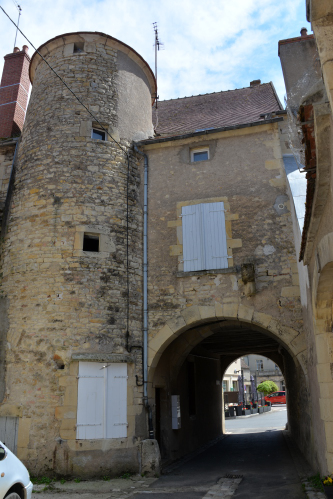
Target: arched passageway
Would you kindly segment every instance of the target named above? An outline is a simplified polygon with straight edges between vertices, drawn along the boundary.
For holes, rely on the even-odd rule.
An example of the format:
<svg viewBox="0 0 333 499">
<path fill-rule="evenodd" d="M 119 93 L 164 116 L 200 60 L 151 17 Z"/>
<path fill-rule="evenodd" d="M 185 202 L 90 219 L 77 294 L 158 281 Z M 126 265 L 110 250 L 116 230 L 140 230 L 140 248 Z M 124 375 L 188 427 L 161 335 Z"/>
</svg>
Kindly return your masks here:
<svg viewBox="0 0 333 499">
<path fill-rule="evenodd" d="M 311 428 L 309 400 L 307 389 L 306 374 L 290 344 L 277 335 L 259 325 L 239 320 L 226 318 L 221 320 L 207 320 L 203 323 L 197 323 L 174 338 L 159 356 L 156 366 L 151 372 L 150 398 L 155 409 L 155 424 L 156 436 L 160 446 L 163 461 L 172 461 L 219 437 L 223 432 L 222 378 L 225 371 L 231 362 L 244 355 L 255 353 L 267 356 L 280 366 L 285 378 L 288 395 L 288 413 L 289 429 L 301 448 L 311 442 Z M 307 454 L 307 449 L 302 449 Z"/>
</svg>

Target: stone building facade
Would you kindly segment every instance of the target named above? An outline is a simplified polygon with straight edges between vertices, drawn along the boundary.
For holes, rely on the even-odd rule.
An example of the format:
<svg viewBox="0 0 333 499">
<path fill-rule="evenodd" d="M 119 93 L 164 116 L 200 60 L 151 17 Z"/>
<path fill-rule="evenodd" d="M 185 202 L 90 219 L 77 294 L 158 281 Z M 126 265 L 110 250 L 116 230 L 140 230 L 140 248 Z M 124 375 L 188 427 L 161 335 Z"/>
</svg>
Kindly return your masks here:
<svg viewBox="0 0 333 499">
<path fill-rule="evenodd" d="M 8 135 L 0 144 L 2 181 L 3 232 L 1 250 L 1 332 L 0 426 L 3 419 L 14 421 L 18 430 L 12 445 L 33 473 L 92 476 L 132 471 L 158 470 L 159 448 L 164 462 L 169 462 L 222 435 L 223 426 L 221 379 L 228 366 L 241 356 L 258 353 L 270 357 L 282 370 L 288 390 L 288 421 L 293 438 L 314 466 L 323 470 L 330 469 L 317 444 L 324 427 L 318 410 L 317 381 L 310 332 L 304 327 L 298 266 L 293 233 L 293 202 L 288 190 L 284 156 L 291 153 L 286 137 L 287 117 L 271 83 L 263 84 L 258 79 L 244 89 L 160 102 L 158 128 L 151 112 L 157 89 L 151 69 L 133 49 L 105 34 L 84 32 L 61 35 L 47 42 L 38 50 L 81 101 L 81 104 L 36 53 L 31 59 L 30 72 L 33 90 L 15 159 L 16 140 Z M 14 175 L 9 179 L 12 157 Z"/>
</svg>

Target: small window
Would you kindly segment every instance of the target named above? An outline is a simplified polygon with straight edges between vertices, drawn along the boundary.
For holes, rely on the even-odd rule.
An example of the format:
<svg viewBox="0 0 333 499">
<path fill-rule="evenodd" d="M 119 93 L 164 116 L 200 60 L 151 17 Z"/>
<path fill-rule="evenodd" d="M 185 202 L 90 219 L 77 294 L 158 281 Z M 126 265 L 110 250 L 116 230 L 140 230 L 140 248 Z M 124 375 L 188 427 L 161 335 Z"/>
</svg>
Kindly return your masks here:
<svg viewBox="0 0 333 499">
<path fill-rule="evenodd" d="M 84 52 L 84 42 L 78 42 L 74 43 L 73 53 L 80 53 Z"/>
<path fill-rule="evenodd" d="M 202 161 L 209 160 L 209 148 L 205 148 L 201 149 L 197 149 L 191 150 L 191 162 L 197 162 Z"/>
<path fill-rule="evenodd" d="M 263 369 L 263 360 L 256 360 L 257 370 L 258 371 L 262 371 Z"/>
<path fill-rule="evenodd" d="M 105 131 L 93 128 L 92 130 L 92 134 L 91 135 L 92 139 L 105 141 L 106 139 L 106 135 Z"/>
<path fill-rule="evenodd" d="M 223 380 L 222 383 L 222 385 L 223 391 L 227 391 L 227 381 Z"/>
<path fill-rule="evenodd" d="M 94 252 L 99 252 L 99 235 L 97 234 L 92 234 L 84 233 L 83 244 L 83 251 Z"/>
</svg>

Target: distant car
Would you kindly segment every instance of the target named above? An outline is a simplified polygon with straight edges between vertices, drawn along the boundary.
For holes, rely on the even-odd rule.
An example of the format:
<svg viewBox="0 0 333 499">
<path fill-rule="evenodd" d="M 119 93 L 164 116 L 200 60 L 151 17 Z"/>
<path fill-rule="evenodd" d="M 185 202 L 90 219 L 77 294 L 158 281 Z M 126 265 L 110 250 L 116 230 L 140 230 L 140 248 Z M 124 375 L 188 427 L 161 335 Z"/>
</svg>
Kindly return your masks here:
<svg viewBox="0 0 333 499">
<path fill-rule="evenodd" d="M 276 404 L 286 404 L 286 396 L 285 391 L 278 391 L 280 392 L 275 392 L 267 396 L 265 396 L 265 401 L 267 401 L 271 403 L 271 405 Z"/>
<path fill-rule="evenodd" d="M 31 499 L 32 494 L 33 484 L 31 483 L 28 471 L 21 461 L 0 441 L 0 499 Z"/>
</svg>

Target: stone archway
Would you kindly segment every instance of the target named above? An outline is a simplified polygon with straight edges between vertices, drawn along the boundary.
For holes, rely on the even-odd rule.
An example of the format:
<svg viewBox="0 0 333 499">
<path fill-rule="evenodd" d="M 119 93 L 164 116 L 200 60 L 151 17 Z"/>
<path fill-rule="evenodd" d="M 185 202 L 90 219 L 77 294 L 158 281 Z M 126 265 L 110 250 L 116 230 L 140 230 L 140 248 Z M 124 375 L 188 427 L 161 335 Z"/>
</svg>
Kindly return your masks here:
<svg viewBox="0 0 333 499">
<path fill-rule="evenodd" d="M 217 303 L 214 307 L 190 307 L 164 326 L 150 342 L 149 359 L 149 397 L 152 407 L 156 403 L 155 394 L 158 390 L 158 414 L 165 414 L 161 424 L 162 455 L 166 459 L 176 459 L 206 442 L 219 436 L 222 431 L 222 392 L 220 386 L 225 368 L 230 361 L 248 353 L 249 345 L 258 342 L 258 348 L 269 349 L 276 352 L 277 360 L 284 363 L 284 370 L 289 381 L 291 396 L 289 422 L 295 438 L 301 447 L 306 445 L 305 452 L 309 450 L 307 442 L 311 441 L 311 412 L 306 405 L 309 399 L 307 392 L 306 363 L 307 353 L 304 335 L 285 325 L 270 315 L 257 312 L 252 308 L 241 305 L 222 305 Z M 187 372 L 191 363 L 195 363 L 195 371 L 197 383 L 196 402 L 200 409 L 197 414 L 192 414 L 186 412 L 190 404 L 190 392 Z M 174 431 L 170 425 L 172 409 L 170 401 L 172 395 L 179 395 L 185 415 L 182 421 L 182 427 Z M 233 353 L 236 344 L 241 346 Z M 227 355 L 228 348 L 231 354 Z"/>
</svg>

